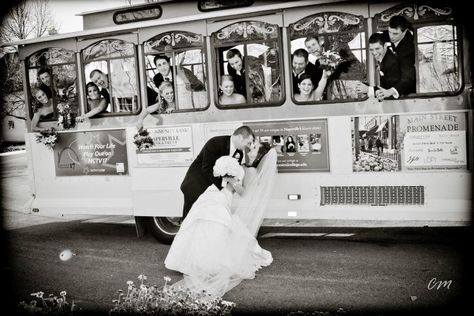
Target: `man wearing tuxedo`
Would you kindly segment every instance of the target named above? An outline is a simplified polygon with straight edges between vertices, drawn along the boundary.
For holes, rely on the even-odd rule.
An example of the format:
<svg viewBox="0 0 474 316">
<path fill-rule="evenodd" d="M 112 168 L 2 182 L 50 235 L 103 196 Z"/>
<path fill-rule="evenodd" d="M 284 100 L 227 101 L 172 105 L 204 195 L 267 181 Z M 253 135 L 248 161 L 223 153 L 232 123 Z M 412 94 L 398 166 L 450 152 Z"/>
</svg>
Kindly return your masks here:
<svg viewBox="0 0 474 316">
<path fill-rule="evenodd" d="M 377 65 L 377 73 L 380 83 L 377 87 L 369 87 L 360 82 L 357 88 L 357 92 L 366 94 L 370 97 L 376 96 L 380 101 L 386 98 L 393 98 L 397 90 L 396 90 L 401 80 L 401 73 L 400 62 L 393 52 L 388 48 L 390 44 L 387 36 L 383 33 L 373 33 L 369 39 L 369 50 L 376 61 Z M 384 98 L 379 98 L 377 92 L 384 89 L 385 93 Z"/>
<path fill-rule="evenodd" d="M 214 177 L 213 172 L 214 165 L 217 159 L 223 156 L 230 155 L 237 158 L 241 164 L 245 163 L 245 157 L 244 152 L 251 147 L 254 142 L 255 137 L 253 131 L 247 126 L 241 126 L 235 130 L 231 136 L 217 136 L 210 139 L 204 146 L 189 168 L 181 185 L 181 190 L 184 195 L 183 218 L 187 215 L 194 203 L 198 198 L 210 185 L 214 184 L 217 188 L 222 189 L 222 177 Z"/>
<path fill-rule="evenodd" d="M 292 58 L 292 64 L 293 72 L 292 70 L 293 88 L 293 94 L 296 94 L 300 92 L 298 86 L 298 80 L 300 76 L 306 73 L 311 76 L 311 80 L 316 88 L 319 82 L 322 77 L 323 72 L 321 68 L 319 68 L 319 61 L 316 62 L 316 66 L 309 62 L 308 52 L 304 49 L 298 49 L 293 52 Z"/>
<path fill-rule="evenodd" d="M 313 64 L 316 68 L 320 68 L 320 64 L 319 59 L 323 52 L 323 48 L 322 43 L 321 43 L 319 38 L 315 36 L 309 36 L 305 39 L 304 43 L 307 50 L 309 54 L 308 56 L 309 62 Z"/>
<path fill-rule="evenodd" d="M 404 16 L 396 15 L 390 18 L 388 30 L 384 32 L 390 39 L 391 44 L 390 48 L 398 60 L 400 68 L 400 79 L 398 83 L 392 87 L 392 91 L 388 91 L 384 89 L 380 89 L 377 93 L 377 98 L 380 100 L 392 96 L 397 99 L 400 95 L 405 95 L 411 93 L 416 93 L 416 82 L 415 59 L 415 51 L 414 38 L 409 29 L 410 25 L 409 21 Z"/>
<path fill-rule="evenodd" d="M 170 58 L 165 55 L 158 55 L 153 59 L 156 67 L 157 73 L 153 78 L 154 85 L 158 88 L 163 81 L 169 81 L 172 83 L 174 82 L 173 73 L 170 63 Z M 194 91 L 205 91 L 205 85 L 195 76 L 193 72 L 188 69 L 181 66 L 182 64 L 178 65 L 177 73 L 180 77 L 185 83 L 187 89 Z"/>
</svg>

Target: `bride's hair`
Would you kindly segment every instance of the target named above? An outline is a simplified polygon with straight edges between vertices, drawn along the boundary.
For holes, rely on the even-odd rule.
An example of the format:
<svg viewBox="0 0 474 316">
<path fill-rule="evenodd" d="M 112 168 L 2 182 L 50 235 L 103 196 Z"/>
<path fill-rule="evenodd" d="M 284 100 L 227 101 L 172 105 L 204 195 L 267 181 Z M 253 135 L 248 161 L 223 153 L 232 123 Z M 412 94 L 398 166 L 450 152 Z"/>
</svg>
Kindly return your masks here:
<svg viewBox="0 0 474 316">
<path fill-rule="evenodd" d="M 254 160 L 250 166 L 251 167 L 257 167 L 260 162 L 265 155 L 269 152 L 272 147 L 267 142 L 263 142 L 259 148 L 258 152 L 255 159 Z"/>
</svg>

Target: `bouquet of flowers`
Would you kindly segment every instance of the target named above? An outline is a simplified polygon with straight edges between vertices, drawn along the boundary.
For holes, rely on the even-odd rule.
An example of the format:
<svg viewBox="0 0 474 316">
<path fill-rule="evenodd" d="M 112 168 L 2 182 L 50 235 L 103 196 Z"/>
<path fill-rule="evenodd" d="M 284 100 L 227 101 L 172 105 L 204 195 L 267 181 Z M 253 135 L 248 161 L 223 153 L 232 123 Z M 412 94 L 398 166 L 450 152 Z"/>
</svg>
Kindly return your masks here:
<svg viewBox="0 0 474 316">
<path fill-rule="evenodd" d="M 39 132 L 39 135 L 36 136 L 36 142 L 38 143 L 42 143 L 49 148 L 52 149 L 58 140 L 58 135 L 57 131 L 53 128 L 49 129 L 46 129 Z"/>
<path fill-rule="evenodd" d="M 154 145 L 154 141 L 152 137 L 150 135 L 149 137 L 149 132 L 145 129 L 143 129 L 134 135 L 134 143 L 137 147 L 138 150 L 141 150 L 149 148 L 153 146 Z"/>
<path fill-rule="evenodd" d="M 238 160 L 230 156 L 221 156 L 216 162 L 213 168 L 213 175 L 216 177 L 226 177 L 235 178 L 240 180 L 243 179 L 244 174 L 244 170 L 239 164 Z"/>
<path fill-rule="evenodd" d="M 323 53 L 319 59 L 320 64 L 322 69 L 330 71 L 335 71 L 340 64 L 344 61 L 339 54 L 333 51 L 328 50 Z"/>
<path fill-rule="evenodd" d="M 60 102 L 57 107 L 58 113 L 59 114 L 58 119 L 58 125 L 62 126 L 63 129 L 68 129 L 74 127 L 76 122 L 76 113 L 72 112 L 70 107 L 68 103 L 64 102 Z"/>
</svg>

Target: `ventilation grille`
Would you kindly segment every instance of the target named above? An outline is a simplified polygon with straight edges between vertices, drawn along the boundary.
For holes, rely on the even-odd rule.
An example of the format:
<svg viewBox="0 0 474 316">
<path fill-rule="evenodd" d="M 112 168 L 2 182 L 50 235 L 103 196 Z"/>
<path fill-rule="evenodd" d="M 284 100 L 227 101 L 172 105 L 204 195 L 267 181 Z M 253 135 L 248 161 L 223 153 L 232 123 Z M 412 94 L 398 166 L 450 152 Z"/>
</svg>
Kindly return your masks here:
<svg viewBox="0 0 474 316">
<path fill-rule="evenodd" d="M 321 186 L 321 206 L 328 205 L 371 205 L 375 206 L 398 205 L 424 205 L 424 186 Z"/>
</svg>

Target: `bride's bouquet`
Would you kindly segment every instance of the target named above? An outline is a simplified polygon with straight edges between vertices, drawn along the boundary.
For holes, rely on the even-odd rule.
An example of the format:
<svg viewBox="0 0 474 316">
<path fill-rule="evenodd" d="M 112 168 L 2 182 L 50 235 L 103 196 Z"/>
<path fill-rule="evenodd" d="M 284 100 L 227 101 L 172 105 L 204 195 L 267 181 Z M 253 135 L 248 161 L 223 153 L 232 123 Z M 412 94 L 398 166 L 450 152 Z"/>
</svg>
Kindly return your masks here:
<svg viewBox="0 0 474 316">
<path fill-rule="evenodd" d="M 319 59 L 320 64 L 322 69 L 332 71 L 334 72 L 337 68 L 344 60 L 339 54 L 333 51 L 328 50 L 323 53 Z"/>
<path fill-rule="evenodd" d="M 235 178 L 241 180 L 244 176 L 244 171 L 242 167 L 236 159 L 230 156 L 221 156 L 216 162 L 213 168 L 213 173 L 215 177 L 222 177 Z"/>
<path fill-rule="evenodd" d="M 59 138 L 57 131 L 53 128 L 49 128 L 51 129 L 40 130 L 39 135 L 36 135 L 36 142 L 38 143 L 42 143 L 50 149 L 54 147 L 57 142 Z"/>
<path fill-rule="evenodd" d="M 152 137 L 150 136 L 148 131 L 145 129 L 143 129 L 133 136 L 134 138 L 134 143 L 139 151 L 150 148 L 154 145 L 154 141 Z"/>
</svg>

